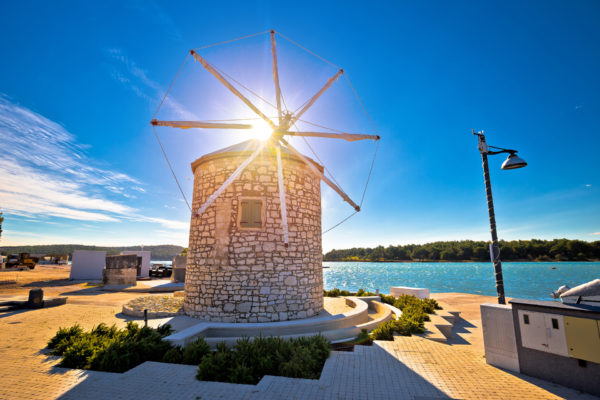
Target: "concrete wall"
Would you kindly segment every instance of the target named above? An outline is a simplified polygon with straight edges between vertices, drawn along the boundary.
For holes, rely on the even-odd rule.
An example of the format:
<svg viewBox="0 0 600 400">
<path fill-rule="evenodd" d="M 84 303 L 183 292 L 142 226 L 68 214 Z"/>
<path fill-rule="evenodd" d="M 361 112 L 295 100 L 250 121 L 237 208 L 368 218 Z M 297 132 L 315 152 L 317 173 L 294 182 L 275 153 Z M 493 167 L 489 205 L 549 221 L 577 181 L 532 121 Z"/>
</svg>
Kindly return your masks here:
<svg viewBox="0 0 600 400">
<path fill-rule="evenodd" d="M 128 254 L 130 255 L 108 256 L 106 258 L 105 267 L 102 274 L 103 282 L 105 286 L 136 286 L 136 281 L 137 269 L 139 260 L 137 254 Z"/>
<path fill-rule="evenodd" d="M 501 368 L 516 372 L 520 372 L 512 310 L 511 305 L 505 305 L 486 303 L 480 305 L 485 352 L 486 363 Z"/>
<path fill-rule="evenodd" d="M 151 251 L 123 251 L 119 254 L 124 255 L 129 255 L 134 254 L 140 257 L 142 257 L 141 270 L 140 277 L 148 277 L 149 275 L 151 256 Z"/>
<path fill-rule="evenodd" d="M 184 311 L 189 315 L 212 321 L 233 322 L 257 322 L 280 321 L 310 317 L 323 310 L 323 281 L 322 266 L 320 181 L 303 162 L 288 154 L 282 154 L 284 181 L 286 190 L 289 231 L 289 247 L 284 247 L 277 173 L 277 163 L 274 154 L 266 151 L 250 164 L 233 184 L 199 217 L 192 214 L 185 282 Z M 252 152 L 245 151 L 203 157 L 193 163 L 194 175 L 193 210 L 197 210 Z M 241 198 L 262 199 L 263 226 L 259 228 L 243 228 L 238 224 Z"/>
<path fill-rule="evenodd" d="M 72 262 L 70 274 L 70 279 L 75 280 L 102 280 L 102 271 L 105 265 L 106 251 L 101 251 L 74 250 L 72 258 Z"/>
<path fill-rule="evenodd" d="M 415 296 L 422 299 L 430 297 L 430 289 L 423 288 L 403 287 L 390 287 L 390 295 L 397 297 L 401 295 L 410 295 Z"/>
</svg>

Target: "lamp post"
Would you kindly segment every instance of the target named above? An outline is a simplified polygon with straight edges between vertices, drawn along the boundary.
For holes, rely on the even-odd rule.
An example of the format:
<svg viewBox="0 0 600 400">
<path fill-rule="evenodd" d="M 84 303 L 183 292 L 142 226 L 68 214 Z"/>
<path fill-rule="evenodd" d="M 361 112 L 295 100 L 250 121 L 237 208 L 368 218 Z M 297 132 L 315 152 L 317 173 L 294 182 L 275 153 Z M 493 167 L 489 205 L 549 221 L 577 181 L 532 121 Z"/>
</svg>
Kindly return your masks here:
<svg viewBox="0 0 600 400">
<path fill-rule="evenodd" d="M 504 290 L 502 268 L 500 257 L 500 252 L 497 234 L 496 224 L 488 162 L 488 155 L 494 155 L 504 153 L 508 153 L 509 155 L 502 165 L 501 169 L 515 169 L 524 167 L 528 164 L 522 159 L 516 155 L 517 150 L 507 149 L 487 145 L 483 131 L 477 132 L 473 129 L 473 134 L 478 136 L 479 141 L 478 146 L 482 159 L 489 217 L 490 226 L 492 241 L 490 247 L 490 252 L 491 258 L 495 271 L 496 288 L 498 296 L 498 304 L 506 304 Z M 490 148 L 496 149 L 491 152 Z"/>
</svg>

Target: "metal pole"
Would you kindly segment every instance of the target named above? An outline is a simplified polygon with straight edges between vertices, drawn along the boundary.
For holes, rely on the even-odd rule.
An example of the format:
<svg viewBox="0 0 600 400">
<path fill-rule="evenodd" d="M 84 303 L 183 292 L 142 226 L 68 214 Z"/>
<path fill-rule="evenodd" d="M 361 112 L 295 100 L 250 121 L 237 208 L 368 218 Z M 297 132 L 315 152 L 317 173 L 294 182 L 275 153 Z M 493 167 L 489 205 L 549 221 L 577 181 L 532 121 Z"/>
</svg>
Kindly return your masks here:
<svg viewBox="0 0 600 400">
<path fill-rule="evenodd" d="M 496 288 L 498 296 L 498 304 L 506 304 L 504 290 L 502 268 L 500 257 L 499 245 L 497 235 L 495 216 L 492 193 L 487 156 L 488 152 L 484 134 L 478 134 L 479 140 L 479 149 L 481 154 L 484 174 L 484 179 L 485 183 L 490 226 L 492 240 L 491 253 L 491 258 L 494 266 L 495 272 Z"/>
</svg>

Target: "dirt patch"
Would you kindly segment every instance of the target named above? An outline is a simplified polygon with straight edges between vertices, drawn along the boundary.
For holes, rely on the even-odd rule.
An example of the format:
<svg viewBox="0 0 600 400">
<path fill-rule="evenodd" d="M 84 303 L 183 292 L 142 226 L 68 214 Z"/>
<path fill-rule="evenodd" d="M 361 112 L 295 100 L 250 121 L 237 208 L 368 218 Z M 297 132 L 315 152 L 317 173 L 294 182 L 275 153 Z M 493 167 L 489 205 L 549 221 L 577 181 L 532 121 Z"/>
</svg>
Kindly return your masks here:
<svg viewBox="0 0 600 400">
<path fill-rule="evenodd" d="M 139 317 L 143 316 L 144 310 L 148 310 L 148 318 L 175 316 L 183 313 L 183 297 L 167 296 L 162 296 L 156 295 L 154 296 L 144 296 L 133 299 L 123 306 L 123 314 Z"/>
</svg>

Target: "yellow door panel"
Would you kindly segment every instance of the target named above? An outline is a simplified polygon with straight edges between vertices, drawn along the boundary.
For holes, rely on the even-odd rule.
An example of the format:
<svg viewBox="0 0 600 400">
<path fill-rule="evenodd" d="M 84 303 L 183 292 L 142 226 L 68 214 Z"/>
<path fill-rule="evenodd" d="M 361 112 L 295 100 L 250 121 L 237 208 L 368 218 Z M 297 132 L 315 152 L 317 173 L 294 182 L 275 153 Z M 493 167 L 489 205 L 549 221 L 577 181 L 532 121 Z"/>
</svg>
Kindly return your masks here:
<svg viewBox="0 0 600 400">
<path fill-rule="evenodd" d="M 572 357 L 593 362 L 600 364 L 600 324 L 598 320 L 573 317 L 568 316 L 564 316 L 565 331 L 569 355 Z"/>
</svg>

